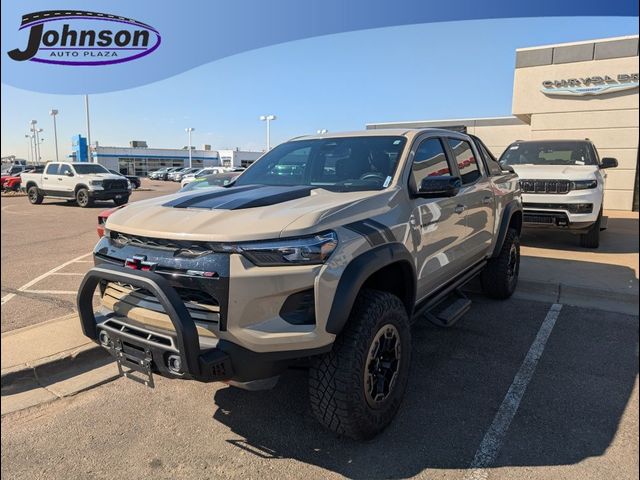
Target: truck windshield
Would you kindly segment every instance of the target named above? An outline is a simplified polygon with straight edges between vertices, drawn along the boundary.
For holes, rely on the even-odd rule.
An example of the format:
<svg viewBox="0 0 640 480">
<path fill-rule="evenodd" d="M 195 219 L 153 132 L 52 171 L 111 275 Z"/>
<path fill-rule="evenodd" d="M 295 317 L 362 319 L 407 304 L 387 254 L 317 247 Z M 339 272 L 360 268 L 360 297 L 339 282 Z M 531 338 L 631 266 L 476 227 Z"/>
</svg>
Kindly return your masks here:
<svg viewBox="0 0 640 480">
<path fill-rule="evenodd" d="M 549 142 L 542 141 L 538 142 L 526 142 L 513 144 L 507 148 L 500 158 L 500 165 L 505 166 L 530 165 L 596 165 L 597 163 L 591 152 L 589 144 L 585 142 L 571 141 L 559 141 Z"/>
<path fill-rule="evenodd" d="M 84 164 L 80 165 L 75 163 L 73 166 L 77 174 L 81 175 L 86 174 L 94 174 L 109 173 L 109 171 L 104 167 L 100 165 L 96 164 Z"/>
<path fill-rule="evenodd" d="M 306 185 L 319 187 L 334 191 L 379 190 L 387 187 L 390 183 L 405 145 L 407 138 L 399 136 L 362 136 L 358 137 L 312 139 L 287 142 L 276 147 L 264 155 L 239 176 L 234 185 L 251 185 L 292 186 Z"/>
</svg>

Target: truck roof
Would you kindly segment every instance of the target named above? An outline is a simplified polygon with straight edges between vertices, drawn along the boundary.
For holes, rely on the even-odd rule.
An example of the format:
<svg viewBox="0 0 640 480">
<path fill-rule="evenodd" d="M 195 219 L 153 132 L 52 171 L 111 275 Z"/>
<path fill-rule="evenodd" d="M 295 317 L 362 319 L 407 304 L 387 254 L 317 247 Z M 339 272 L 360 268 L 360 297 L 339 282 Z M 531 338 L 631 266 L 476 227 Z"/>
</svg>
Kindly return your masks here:
<svg viewBox="0 0 640 480">
<path fill-rule="evenodd" d="M 306 135 L 292 138 L 291 141 L 314 139 L 341 138 L 356 137 L 393 136 L 404 136 L 410 138 L 412 138 L 422 133 L 431 132 L 443 134 L 460 134 L 460 132 L 456 132 L 452 130 L 433 128 L 416 128 L 412 129 L 402 128 L 390 128 L 388 129 L 375 129 L 355 131 L 337 132 L 332 132 L 321 134 Z"/>
</svg>

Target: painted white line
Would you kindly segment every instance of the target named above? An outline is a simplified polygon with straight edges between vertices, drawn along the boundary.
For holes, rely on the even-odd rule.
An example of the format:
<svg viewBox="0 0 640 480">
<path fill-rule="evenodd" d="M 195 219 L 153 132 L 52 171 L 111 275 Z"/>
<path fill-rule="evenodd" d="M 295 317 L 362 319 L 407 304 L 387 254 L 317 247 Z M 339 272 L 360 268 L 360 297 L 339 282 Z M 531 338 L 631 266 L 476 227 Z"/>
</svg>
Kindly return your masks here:
<svg viewBox="0 0 640 480">
<path fill-rule="evenodd" d="M 37 294 L 44 294 L 48 295 L 53 294 L 72 294 L 74 295 L 78 293 L 77 291 L 72 291 L 52 290 L 25 290 L 21 291 L 24 293 Z"/>
<path fill-rule="evenodd" d="M 486 480 L 489 475 L 488 468 L 493 464 L 499 453 L 506 434 L 515 415 L 529 383 L 534 375 L 538 362 L 542 355 L 546 344 L 562 308 L 562 304 L 553 304 L 541 326 L 501 405 L 484 437 L 464 478 L 466 480 Z"/>
<path fill-rule="evenodd" d="M 92 252 L 90 252 L 75 258 L 56 267 L 34 279 L 22 286 L 17 289 L 18 292 L 23 292 L 40 281 L 52 274 L 75 262 L 81 261 L 81 260 L 92 254 Z M 0 305 L 3 305 L 16 296 L 16 293 L 10 293 L 1 298 Z"/>
</svg>

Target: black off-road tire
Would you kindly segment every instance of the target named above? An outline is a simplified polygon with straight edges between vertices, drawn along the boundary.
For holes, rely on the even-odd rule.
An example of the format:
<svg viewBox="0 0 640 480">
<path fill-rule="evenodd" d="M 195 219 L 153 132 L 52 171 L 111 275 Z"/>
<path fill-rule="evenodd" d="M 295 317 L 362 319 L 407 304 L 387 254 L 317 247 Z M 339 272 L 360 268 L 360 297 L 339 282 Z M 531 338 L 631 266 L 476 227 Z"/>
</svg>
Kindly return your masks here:
<svg viewBox="0 0 640 480">
<path fill-rule="evenodd" d="M 600 212 L 597 220 L 589 229 L 586 233 L 580 235 L 580 247 L 586 248 L 595 249 L 599 247 L 600 239 L 600 232 L 602 220 L 602 212 Z"/>
<path fill-rule="evenodd" d="M 481 281 L 483 290 L 486 295 L 492 298 L 499 299 L 507 299 L 513 294 L 517 286 L 520 262 L 520 241 L 518 231 L 510 228 L 507 233 L 501 250 L 499 256 L 489 260 L 487 265 L 481 275 Z"/>
<path fill-rule="evenodd" d="M 28 199 L 31 204 L 38 205 L 42 203 L 44 198 L 44 197 L 39 190 L 37 186 L 32 186 L 28 188 L 27 193 Z"/>
<path fill-rule="evenodd" d="M 127 203 L 128 203 L 130 196 L 128 195 L 124 197 L 118 199 L 114 198 L 113 201 L 116 206 L 121 206 L 126 204 Z"/>
<path fill-rule="evenodd" d="M 90 197 L 88 189 L 84 188 L 80 188 L 76 193 L 76 202 L 81 208 L 85 208 L 93 206 L 94 202 L 93 198 Z"/>
<path fill-rule="evenodd" d="M 337 434 L 359 440 L 372 438 L 386 427 L 393 419 L 401 403 L 408 379 L 411 351 L 411 335 L 408 316 L 405 307 L 398 297 L 389 293 L 375 290 L 363 290 L 358 296 L 345 329 L 337 338 L 331 352 L 313 359 L 309 373 L 309 391 L 312 412 L 321 424 Z M 385 365 L 382 361 L 370 358 L 371 352 L 381 352 L 383 342 L 376 342 L 376 346 L 371 346 L 382 331 L 384 335 L 397 333 L 397 341 L 384 344 L 399 345 L 399 354 L 393 349 L 398 361 L 386 363 L 398 365 L 390 377 L 396 379 L 389 382 L 390 388 L 385 396 L 375 399 L 365 391 L 368 387 L 365 372 L 374 371 L 376 366 Z"/>
</svg>

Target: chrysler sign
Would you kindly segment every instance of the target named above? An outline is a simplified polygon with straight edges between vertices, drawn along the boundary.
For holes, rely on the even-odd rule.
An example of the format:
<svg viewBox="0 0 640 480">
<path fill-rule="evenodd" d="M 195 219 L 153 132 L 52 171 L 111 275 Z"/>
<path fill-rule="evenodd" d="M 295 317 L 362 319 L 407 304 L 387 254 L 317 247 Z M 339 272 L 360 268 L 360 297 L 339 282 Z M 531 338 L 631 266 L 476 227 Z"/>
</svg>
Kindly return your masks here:
<svg viewBox="0 0 640 480">
<path fill-rule="evenodd" d="M 625 74 L 583 77 L 558 80 L 549 80 L 543 81 L 541 90 L 545 95 L 562 96 L 576 96 L 597 95 L 638 88 L 639 84 L 639 76 L 637 72 L 633 74 Z"/>
</svg>

